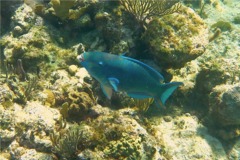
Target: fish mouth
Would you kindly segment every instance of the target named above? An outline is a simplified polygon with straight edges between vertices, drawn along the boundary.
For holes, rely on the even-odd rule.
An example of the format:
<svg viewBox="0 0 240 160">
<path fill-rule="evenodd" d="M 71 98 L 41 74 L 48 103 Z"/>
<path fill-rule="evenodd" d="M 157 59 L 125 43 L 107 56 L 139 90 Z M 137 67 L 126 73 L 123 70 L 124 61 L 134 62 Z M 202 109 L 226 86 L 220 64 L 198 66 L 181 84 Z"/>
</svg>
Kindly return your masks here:
<svg viewBox="0 0 240 160">
<path fill-rule="evenodd" d="M 80 61 L 78 62 L 83 62 L 84 60 L 83 54 L 79 55 L 78 54 L 77 59 Z"/>
</svg>

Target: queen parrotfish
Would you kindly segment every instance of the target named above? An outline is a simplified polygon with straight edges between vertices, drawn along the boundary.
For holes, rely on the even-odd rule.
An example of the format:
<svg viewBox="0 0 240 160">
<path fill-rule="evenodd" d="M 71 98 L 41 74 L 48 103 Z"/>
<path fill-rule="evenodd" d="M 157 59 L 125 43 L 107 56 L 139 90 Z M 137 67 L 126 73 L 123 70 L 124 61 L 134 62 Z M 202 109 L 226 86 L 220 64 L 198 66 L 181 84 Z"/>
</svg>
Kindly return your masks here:
<svg viewBox="0 0 240 160">
<path fill-rule="evenodd" d="M 164 106 L 165 102 L 178 86 L 184 83 L 180 82 L 163 83 L 164 79 L 162 75 L 154 69 L 146 64 L 135 59 L 131 58 L 121 55 L 115 55 L 107 53 L 101 52 L 85 52 L 80 55 L 77 58 L 82 66 L 86 68 L 90 75 L 96 79 L 101 85 L 102 90 L 108 99 L 111 99 L 112 91 L 121 91 L 126 92 L 128 96 L 138 99 L 150 98 L 154 98 L 155 102 L 160 106 Z"/>
</svg>

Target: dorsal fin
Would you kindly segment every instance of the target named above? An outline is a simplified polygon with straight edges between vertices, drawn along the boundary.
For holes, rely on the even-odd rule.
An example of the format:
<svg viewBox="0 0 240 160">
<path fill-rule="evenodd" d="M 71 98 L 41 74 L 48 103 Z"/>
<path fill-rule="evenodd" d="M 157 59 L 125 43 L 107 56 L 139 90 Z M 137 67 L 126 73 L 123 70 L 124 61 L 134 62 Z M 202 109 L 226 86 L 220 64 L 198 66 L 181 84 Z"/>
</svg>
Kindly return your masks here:
<svg viewBox="0 0 240 160">
<path fill-rule="evenodd" d="M 159 78 L 159 82 L 163 82 L 164 81 L 164 77 L 157 71 L 151 67 L 144 63 L 135 59 L 130 58 L 128 57 L 122 56 L 123 58 L 138 64 L 147 70 L 151 73 L 153 74 L 151 75 L 156 75 L 157 77 L 155 78 Z"/>
</svg>

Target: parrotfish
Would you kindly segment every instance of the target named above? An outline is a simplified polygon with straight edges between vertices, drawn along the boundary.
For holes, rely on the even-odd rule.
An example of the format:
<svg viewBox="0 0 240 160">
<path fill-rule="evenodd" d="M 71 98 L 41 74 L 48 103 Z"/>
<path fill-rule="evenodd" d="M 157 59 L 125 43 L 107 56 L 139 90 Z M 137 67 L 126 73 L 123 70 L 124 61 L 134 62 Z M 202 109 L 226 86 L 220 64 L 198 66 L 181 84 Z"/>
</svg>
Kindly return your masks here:
<svg viewBox="0 0 240 160">
<path fill-rule="evenodd" d="M 157 71 L 151 67 L 144 63 L 135 59 L 127 57 L 123 55 L 115 55 L 103 52 L 85 52 L 80 55 L 77 58 L 82 66 L 85 67 L 89 74 L 99 82 L 104 93 L 108 99 L 111 99 L 113 90 L 117 92 L 117 91 L 121 91 L 125 92 L 129 96 L 136 99 L 153 98 L 156 103 L 161 106 L 164 106 L 166 101 L 169 97 L 174 91 L 177 87 L 183 84 L 182 82 L 176 82 L 164 83 L 164 79 L 162 75 Z"/>
</svg>

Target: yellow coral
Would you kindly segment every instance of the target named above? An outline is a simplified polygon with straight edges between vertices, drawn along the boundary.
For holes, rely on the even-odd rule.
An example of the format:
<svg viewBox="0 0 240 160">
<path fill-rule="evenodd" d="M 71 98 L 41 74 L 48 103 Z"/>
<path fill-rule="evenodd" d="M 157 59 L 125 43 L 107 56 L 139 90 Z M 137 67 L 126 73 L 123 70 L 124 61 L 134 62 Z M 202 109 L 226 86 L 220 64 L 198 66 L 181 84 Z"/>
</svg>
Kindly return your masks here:
<svg viewBox="0 0 240 160">
<path fill-rule="evenodd" d="M 76 0 L 71 0 L 65 1 L 67 0 L 51 0 L 52 5 L 56 16 L 62 19 L 63 20 L 67 18 L 68 18 L 69 14 L 69 9 L 74 5 Z"/>
</svg>

